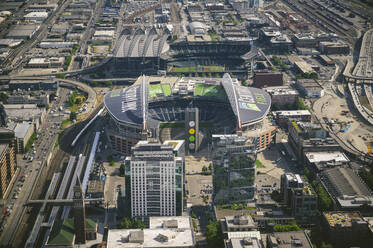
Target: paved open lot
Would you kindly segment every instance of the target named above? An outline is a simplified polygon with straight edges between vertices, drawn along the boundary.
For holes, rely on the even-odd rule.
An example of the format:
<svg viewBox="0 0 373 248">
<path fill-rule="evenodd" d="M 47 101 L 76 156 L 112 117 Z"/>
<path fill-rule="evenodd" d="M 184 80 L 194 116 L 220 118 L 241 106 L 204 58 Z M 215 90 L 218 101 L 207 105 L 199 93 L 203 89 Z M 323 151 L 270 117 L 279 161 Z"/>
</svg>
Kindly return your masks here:
<svg viewBox="0 0 373 248">
<path fill-rule="evenodd" d="M 107 202 L 109 208 L 116 208 L 117 204 L 117 193 L 118 195 L 117 186 L 119 185 L 123 186 L 125 185 L 125 181 L 124 177 L 120 177 L 119 174 L 119 166 L 113 167 L 107 164 L 109 163 L 104 163 L 107 172 L 107 176 L 105 186 L 105 202 Z"/>
<path fill-rule="evenodd" d="M 343 133 L 338 131 L 342 128 L 337 124 L 333 125 L 333 131 L 343 140 L 351 144 L 360 151 L 367 152 L 367 141 L 371 140 L 371 135 L 373 132 L 373 128 L 367 125 L 361 121 L 361 117 L 357 114 L 355 110 L 349 108 L 349 103 L 345 99 L 333 94 L 327 94 L 327 95 L 319 99 L 314 103 L 313 108 L 314 112 L 319 118 L 326 117 L 330 123 L 330 121 L 348 123 L 351 127 L 347 132 Z M 343 115 L 343 111 L 347 111 L 347 114 Z"/>
<path fill-rule="evenodd" d="M 258 160 L 266 167 L 264 168 L 257 168 L 257 171 L 261 173 L 267 174 L 272 177 L 276 179 L 280 179 L 281 175 L 284 173 L 293 172 L 298 173 L 300 172 L 298 167 L 297 167 L 296 163 L 289 160 L 284 156 L 280 154 L 281 144 L 277 144 L 266 150 L 257 155 L 257 160 Z"/>
<path fill-rule="evenodd" d="M 192 203 L 194 205 L 204 205 L 202 195 L 206 195 L 209 197 L 209 201 L 211 201 L 211 193 L 204 193 L 208 191 L 205 191 L 208 190 L 212 193 L 212 177 L 211 175 L 207 176 L 201 175 L 187 175 L 186 177 L 187 183 L 186 190 L 188 190 L 187 199 L 188 203 Z M 203 190 L 203 192 L 200 191 Z"/>
</svg>

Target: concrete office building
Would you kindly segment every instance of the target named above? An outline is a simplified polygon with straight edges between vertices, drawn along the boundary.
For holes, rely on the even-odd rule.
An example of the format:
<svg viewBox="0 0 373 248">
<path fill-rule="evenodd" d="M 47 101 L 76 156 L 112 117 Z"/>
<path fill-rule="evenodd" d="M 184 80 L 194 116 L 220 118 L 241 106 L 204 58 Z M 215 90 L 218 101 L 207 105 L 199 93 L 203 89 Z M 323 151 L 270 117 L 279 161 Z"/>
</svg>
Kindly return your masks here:
<svg viewBox="0 0 373 248">
<path fill-rule="evenodd" d="M 183 158 L 174 156 L 174 146 L 170 145 L 161 144 L 157 142 L 145 141 L 139 141 L 132 149 L 132 153 L 131 157 L 127 157 L 125 161 L 126 169 L 126 195 L 131 197 L 131 216 L 136 217 L 165 216 L 171 216 L 180 215 L 182 211 L 183 174 Z"/>
<path fill-rule="evenodd" d="M 4 199 L 11 181 L 15 173 L 16 164 L 16 160 L 14 147 L 10 144 L 6 144 L 1 143 L 0 146 L 0 199 Z"/>
</svg>

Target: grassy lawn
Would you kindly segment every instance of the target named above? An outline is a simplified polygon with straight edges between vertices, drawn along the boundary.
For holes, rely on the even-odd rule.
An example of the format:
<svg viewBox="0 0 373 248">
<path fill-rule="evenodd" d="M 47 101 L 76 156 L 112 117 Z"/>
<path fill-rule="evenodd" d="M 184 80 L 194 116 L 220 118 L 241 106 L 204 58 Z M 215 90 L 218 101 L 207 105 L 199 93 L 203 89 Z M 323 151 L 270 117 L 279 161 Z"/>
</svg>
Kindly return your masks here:
<svg viewBox="0 0 373 248">
<path fill-rule="evenodd" d="M 195 96 L 202 96 L 203 92 L 203 88 L 204 88 L 203 84 L 196 84 L 195 90 L 194 93 Z"/>
<path fill-rule="evenodd" d="M 148 90 L 149 88 L 149 97 L 152 98 L 156 97 L 158 93 L 159 94 L 163 93 L 163 92 L 160 84 L 152 84 L 154 85 L 149 85 Z"/>
<path fill-rule="evenodd" d="M 172 94 L 170 85 L 168 84 L 161 84 L 161 87 L 165 96 L 170 96 Z"/>
<path fill-rule="evenodd" d="M 70 120 L 71 119 L 65 119 L 67 120 L 63 120 L 61 124 L 61 129 L 63 130 L 70 126 L 72 123 Z"/>
<path fill-rule="evenodd" d="M 260 160 L 256 160 L 256 164 L 257 168 L 265 168 L 265 167 Z"/>
</svg>

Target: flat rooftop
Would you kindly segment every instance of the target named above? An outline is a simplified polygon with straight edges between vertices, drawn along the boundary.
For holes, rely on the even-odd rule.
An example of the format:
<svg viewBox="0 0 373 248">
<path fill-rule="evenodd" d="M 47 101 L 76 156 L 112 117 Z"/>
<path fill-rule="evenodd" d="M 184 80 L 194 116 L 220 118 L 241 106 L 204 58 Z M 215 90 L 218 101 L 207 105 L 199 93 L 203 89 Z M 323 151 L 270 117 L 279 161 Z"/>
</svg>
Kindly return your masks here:
<svg viewBox="0 0 373 248">
<path fill-rule="evenodd" d="M 336 151 L 334 152 L 306 152 L 305 155 L 310 163 L 325 162 L 331 161 L 340 162 L 348 162 L 350 161 L 346 155 L 342 152 Z"/>
<path fill-rule="evenodd" d="M 310 110 L 288 110 L 284 111 L 273 111 L 272 114 L 278 116 L 293 116 L 306 115 L 310 115 L 312 114 L 308 111 Z"/>
<path fill-rule="evenodd" d="M 176 222 L 177 224 L 177 229 L 189 229 L 191 228 L 190 221 L 191 221 L 189 217 L 179 216 L 174 216 L 170 217 L 150 217 L 149 220 L 149 228 L 152 229 L 164 229 L 166 224 L 167 226 L 169 223 L 167 222 Z M 170 228 L 171 230 L 171 227 L 167 227 Z"/>
<path fill-rule="evenodd" d="M 266 91 L 266 92 L 273 96 L 282 95 L 298 95 L 298 92 L 294 89 L 293 89 L 288 86 L 278 86 L 276 87 L 266 87 L 262 89 Z"/>
<path fill-rule="evenodd" d="M 278 232 L 270 234 L 267 234 L 271 236 L 269 236 L 267 241 L 267 247 L 289 248 L 297 247 L 304 248 L 311 248 L 313 247 L 311 242 L 309 238 L 304 231 L 294 231 L 292 232 Z M 269 246 L 268 242 L 269 243 L 273 246 Z"/>
<path fill-rule="evenodd" d="M 194 240 L 193 231 L 190 229 L 181 230 L 173 229 L 143 229 L 143 240 L 139 242 L 131 242 L 128 240 L 131 233 L 141 231 L 138 229 L 112 229 L 108 231 L 107 247 L 125 248 L 142 247 L 140 248 L 169 247 L 175 248 L 180 247 L 190 247 L 194 246 Z M 167 240 L 163 237 L 167 237 Z"/>
</svg>

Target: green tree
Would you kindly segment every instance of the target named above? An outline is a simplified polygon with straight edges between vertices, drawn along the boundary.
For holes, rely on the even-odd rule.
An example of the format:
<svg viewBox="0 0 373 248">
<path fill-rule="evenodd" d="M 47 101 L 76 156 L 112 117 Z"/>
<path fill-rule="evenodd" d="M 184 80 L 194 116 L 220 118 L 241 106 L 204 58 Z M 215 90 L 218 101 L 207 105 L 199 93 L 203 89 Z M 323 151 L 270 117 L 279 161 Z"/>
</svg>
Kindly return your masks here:
<svg viewBox="0 0 373 248">
<path fill-rule="evenodd" d="M 8 96 L 5 92 L 1 92 L 0 95 L 0 101 L 4 102 L 7 101 L 8 97 Z"/>
<path fill-rule="evenodd" d="M 112 81 L 106 81 L 105 84 L 107 87 L 112 87 L 113 84 Z"/>
<path fill-rule="evenodd" d="M 70 115 L 70 120 L 73 121 L 77 119 L 77 115 L 76 112 L 71 112 Z"/>
<path fill-rule="evenodd" d="M 224 247 L 224 243 L 222 234 L 220 226 L 219 221 L 213 222 L 214 221 L 210 221 L 206 228 L 207 228 L 206 233 L 207 247 L 210 248 L 217 248 Z"/>
<path fill-rule="evenodd" d="M 367 185 L 372 191 L 373 189 L 373 176 L 371 172 L 363 168 L 361 168 L 358 173 L 359 175 L 362 179 Z"/>
<path fill-rule="evenodd" d="M 91 83 L 90 81 L 90 86 L 95 87 L 99 86 L 98 85 L 98 82 L 94 81 L 92 81 Z"/>
<path fill-rule="evenodd" d="M 291 221 L 290 223 L 289 221 L 289 224 L 282 225 L 278 224 L 277 223 L 274 227 L 274 232 L 282 232 L 297 231 L 301 231 L 302 229 L 297 225 L 295 221 Z"/>
<path fill-rule="evenodd" d="M 120 174 L 120 176 L 124 176 L 125 174 L 125 165 L 122 163 L 120 166 L 119 170 Z"/>
<path fill-rule="evenodd" d="M 302 99 L 303 98 L 298 97 L 296 101 L 296 109 L 299 110 L 305 110 L 309 109 L 305 104 Z"/>
<path fill-rule="evenodd" d="M 208 172 L 208 169 L 205 165 L 202 167 L 202 171 L 204 174 Z"/>
<path fill-rule="evenodd" d="M 80 104 L 81 102 L 81 98 L 76 98 L 75 100 L 75 104 Z"/>
<path fill-rule="evenodd" d="M 146 225 L 141 220 L 128 218 L 123 218 L 121 222 L 117 225 L 118 228 L 123 229 L 142 229 L 146 228 Z"/>
</svg>

